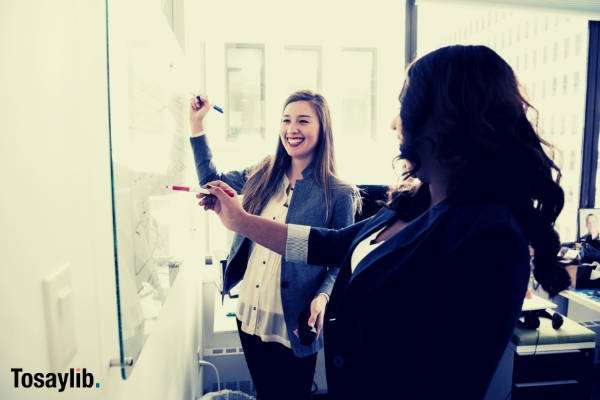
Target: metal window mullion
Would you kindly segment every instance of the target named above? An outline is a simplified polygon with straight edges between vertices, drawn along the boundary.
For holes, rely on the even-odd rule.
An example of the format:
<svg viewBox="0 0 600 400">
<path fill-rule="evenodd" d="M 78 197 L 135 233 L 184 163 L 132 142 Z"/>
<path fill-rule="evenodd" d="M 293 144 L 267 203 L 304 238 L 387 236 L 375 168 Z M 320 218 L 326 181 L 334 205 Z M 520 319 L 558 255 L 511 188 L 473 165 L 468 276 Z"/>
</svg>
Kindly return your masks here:
<svg viewBox="0 0 600 400">
<path fill-rule="evenodd" d="M 593 208 L 595 204 L 596 179 L 598 160 L 598 143 L 600 127 L 600 21 L 589 21 L 588 63 L 587 70 L 587 83 L 586 96 L 585 119 L 582 152 L 581 187 L 580 188 L 580 208 Z"/>
<path fill-rule="evenodd" d="M 417 46 L 417 7 L 415 4 L 415 0 L 406 0 L 405 21 L 405 66 L 407 66 L 414 60 L 416 56 Z"/>
</svg>

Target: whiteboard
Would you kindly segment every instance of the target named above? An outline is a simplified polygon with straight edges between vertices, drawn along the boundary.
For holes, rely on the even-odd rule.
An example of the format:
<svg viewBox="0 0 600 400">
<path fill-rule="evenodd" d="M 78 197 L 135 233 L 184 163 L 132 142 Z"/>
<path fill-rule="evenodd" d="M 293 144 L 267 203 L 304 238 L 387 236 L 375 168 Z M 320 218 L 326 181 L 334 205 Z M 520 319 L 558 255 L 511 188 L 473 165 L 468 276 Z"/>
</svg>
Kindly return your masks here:
<svg viewBox="0 0 600 400">
<path fill-rule="evenodd" d="M 165 186 L 187 184 L 196 181 L 187 131 L 187 120 L 189 92 L 186 87 L 185 57 L 158 3 L 146 3 L 139 0 L 111 1 L 108 8 L 109 103 L 115 262 L 117 282 L 117 299 L 122 362 L 128 357 L 136 360 L 159 315 L 171 284 L 190 244 L 191 226 L 189 215 L 196 202 L 182 194 L 168 191 Z M 131 372 L 131 367 L 122 366 L 122 374 L 125 379 Z"/>
</svg>

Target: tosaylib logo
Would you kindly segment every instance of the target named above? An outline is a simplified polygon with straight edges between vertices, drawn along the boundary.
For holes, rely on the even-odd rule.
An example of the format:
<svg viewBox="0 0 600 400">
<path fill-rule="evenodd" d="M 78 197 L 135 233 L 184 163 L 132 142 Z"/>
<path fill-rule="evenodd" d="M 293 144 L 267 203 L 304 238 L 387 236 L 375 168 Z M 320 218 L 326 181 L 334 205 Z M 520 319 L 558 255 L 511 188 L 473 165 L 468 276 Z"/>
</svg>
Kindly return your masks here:
<svg viewBox="0 0 600 400">
<path fill-rule="evenodd" d="M 72 388 L 91 388 L 93 387 L 100 388 L 100 382 L 94 382 L 94 377 L 92 373 L 87 371 L 86 368 L 70 368 L 68 372 L 60 373 L 37 373 L 23 372 L 23 368 L 10 368 L 14 379 L 13 383 L 15 388 L 31 388 L 32 386 L 36 388 L 56 388 L 59 392 L 63 392 L 67 387 Z"/>
</svg>

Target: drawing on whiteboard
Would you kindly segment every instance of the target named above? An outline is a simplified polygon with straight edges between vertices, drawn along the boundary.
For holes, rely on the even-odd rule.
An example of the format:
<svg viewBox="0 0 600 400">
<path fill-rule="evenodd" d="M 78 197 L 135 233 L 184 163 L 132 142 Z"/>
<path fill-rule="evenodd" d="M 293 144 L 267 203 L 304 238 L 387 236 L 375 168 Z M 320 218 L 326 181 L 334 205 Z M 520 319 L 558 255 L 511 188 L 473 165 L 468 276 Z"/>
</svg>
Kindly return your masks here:
<svg viewBox="0 0 600 400">
<path fill-rule="evenodd" d="M 109 38 L 110 58 L 111 151 L 113 174 L 113 200 L 115 216 L 115 237 L 116 261 L 118 266 L 119 334 L 124 356 L 137 358 L 157 318 L 174 278 L 174 272 L 185 256 L 184 252 L 189 246 L 191 227 L 189 212 L 196 204 L 192 201 L 187 201 L 165 189 L 167 184 L 192 182 L 196 181 L 186 128 L 188 88 L 185 84 L 184 57 L 180 47 L 159 9 L 142 14 L 137 11 L 135 18 L 117 18 L 131 25 L 119 27 L 118 22 L 112 26 L 114 34 Z M 122 3 L 113 3 L 113 14 L 128 14 Z M 123 377 L 129 372 L 123 367 Z"/>
</svg>

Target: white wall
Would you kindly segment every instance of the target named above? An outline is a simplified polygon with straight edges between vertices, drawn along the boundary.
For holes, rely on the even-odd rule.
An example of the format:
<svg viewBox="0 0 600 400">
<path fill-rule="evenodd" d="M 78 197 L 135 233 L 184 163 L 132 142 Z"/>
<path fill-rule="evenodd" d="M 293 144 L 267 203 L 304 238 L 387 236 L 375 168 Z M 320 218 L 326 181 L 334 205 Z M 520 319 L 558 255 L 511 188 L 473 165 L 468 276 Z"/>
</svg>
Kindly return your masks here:
<svg viewBox="0 0 600 400">
<path fill-rule="evenodd" d="M 390 128 L 390 124 L 399 107 L 397 98 L 404 78 L 404 1 L 390 0 L 376 0 L 358 3 L 341 0 L 286 2 L 274 0 L 228 1 L 226 7 L 219 1 L 190 2 L 185 14 L 194 33 L 186 38 L 187 49 L 193 58 L 204 51 L 205 63 L 198 59 L 195 66 L 204 73 L 204 84 L 199 85 L 214 103 L 227 107 L 227 93 L 225 59 L 225 44 L 239 43 L 264 45 L 265 65 L 264 97 L 265 101 L 265 139 L 240 137 L 235 141 L 226 141 L 226 114 L 209 113 L 205 123 L 216 165 L 224 170 L 244 168 L 258 161 L 275 150 L 283 103 L 288 95 L 287 82 L 292 72 L 285 69 L 284 46 L 319 46 L 322 50 L 322 87 L 320 91 L 328 101 L 331 111 L 337 162 L 342 178 L 357 183 L 393 183 L 397 179 L 390 166 L 397 153 L 397 141 Z M 342 128 L 343 111 L 341 95 L 348 84 L 348 79 L 344 72 L 348 67 L 342 63 L 342 48 L 377 48 L 375 126 L 376 142 L 369 137 L 347 137 Z"/>
<path fill-rule="evenodd" d="M 122 380 L 119 368 L 108 368 L 109 360 L 119 355 L 115 293 L 110 191 L 105 28 L 105 2 L 101 0 L 4 0 L 0 5 L 0 119 L 1 123 L 0 152 L 2 194 L 0 205 L 2 288 L 0 292 L 0 355 L 0 399 L 94 398 L 99 399 L 189 399 L 194 397 L 197 383 L 195 350 L 201 341 L 198 269 L 183 267 L 158 320 L 157 328 L 147 342 L 129 380 Z M 75 315 L 75 334 L 78 351 L 67 367 L 88 369 L 102 386 L 98 389 L 67 389 L 63 394 L 53 389 L 14 389 L 10 368 L 21 368 L 30 372 L 48 372 L 49 360 L 41 280 L 66 263 L 71 265 Z"/>
</svg>

